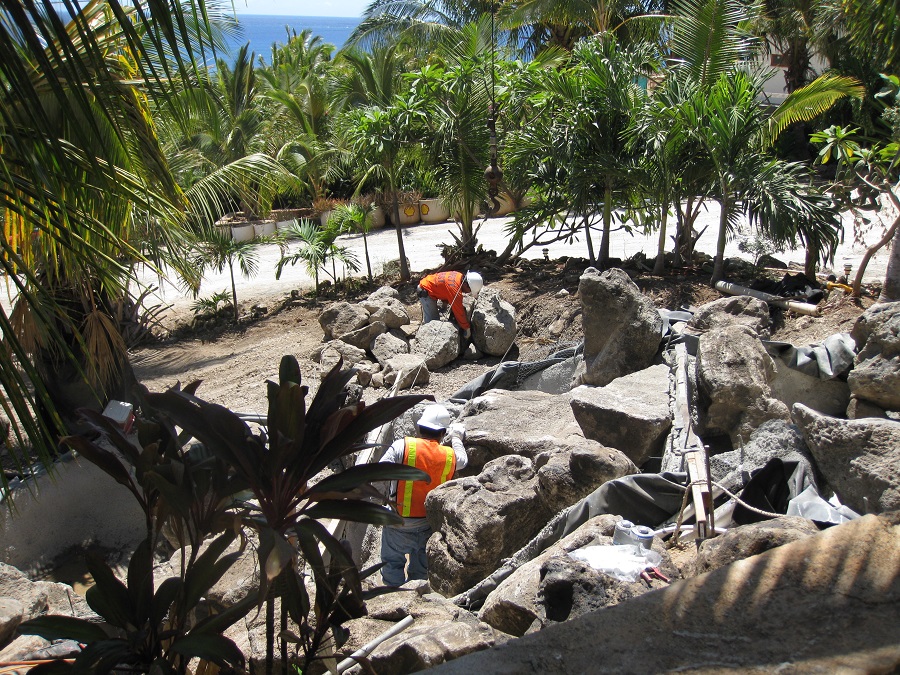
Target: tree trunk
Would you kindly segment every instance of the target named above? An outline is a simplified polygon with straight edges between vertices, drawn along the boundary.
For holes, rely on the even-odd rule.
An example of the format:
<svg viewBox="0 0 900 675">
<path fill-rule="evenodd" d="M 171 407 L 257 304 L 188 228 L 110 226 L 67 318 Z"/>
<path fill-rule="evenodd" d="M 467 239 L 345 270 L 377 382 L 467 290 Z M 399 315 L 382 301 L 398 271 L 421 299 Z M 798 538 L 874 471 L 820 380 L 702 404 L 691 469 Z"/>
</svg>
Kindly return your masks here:
<svg viewBox="0 0 900 675">
<path fill-rule="evenodd" d="M 714 268 L 711 283 L 713 285 L 724 278 L 724 252 L 726 244 L 727 227 L 729 207 L 728 199 L 725 196 L 720 202 L 720 220 L 716 254 L 714 262 Z"/>
<path fill-rule="evenodd" d="M 896 234 L 900 229 L 900 216 L 897 218 L 881 240 L 867 249 L 860 262 L 855 279 L 852 285 L 853 290 L 852 295 L 857 298 L 861 296 L 861 286 L 863 277 L 869 261 L 873 257 L 876 252 L 889 243 L 892 239 L 896 239 Z M 882 290 L 881 296 L 885 296 L 888 291 L 888 287 L 893 265 L 893 260 L 897 253 L 898 242 L 894 241 L 885 281 Z M 900 268 L 893 268 L 894 274 L 900 273 Z M 889 285 L 894 286 L 893 280 Z M 894 299 L 898 299 L 896 295 Z"/>
<path fill-rule="evenodd" d="M 235 323 L 239 323 L 239 313 L 236 290 L 236 286 L 235 279 L 233 271 L 233 262 L 229 259 L 229 268 L 231 281 L 234 318 Z"/>
<path fill-rule="evenodd" d="M 369 253 L 367 245 L 367 239 L 366 234 L 367 233 L 363 232 L 364 249 L 368 276 L 368 281 L 371 283 L 373 279 L 372 269 L 371 266 Z"/>
<path fill-rule="evenodd" d="M 392 218 L 394 223 L 398 241 L 399 263 L 401 281 L 408 281 L 411 276 L 405 253 L 402 230 L 400 223 L 399 206 L 399 202 L 392 175 L 389 182 L 392 195 Z"/>
<path fill-rule="evenodd" d="M 604 193 L 603 226 L 603 230 L 600 247 L 599 262 L 601 269 L 605 269 L 608 265 L 611 230 L 611 216 L 612 186 L 608 181 Z"/>
<path fill-rule="evenodd" d="M 816 271 L 819 253 L 818 248 L 813 242 L 810 242 L 807 247 L 805 260 L 804 273 L 807 278 L 812 281 L 816 281 Z"/>
<path fill-rule="evenodd" d="M 891 245 L 891 253 L 888 263 L 884 282 L 878 302 L 893 302 L 900 301 L 900 230 L 897 226 L 900 221 L 900 216 L 893 225 L 895 231 Z"/>
<path fill-rule="evenodd" d="M 660 229 L 658 243 L 658 248 L 656 260 L 653 269 L 652 274 L 658 276 L 664 274 L 665 264 L 665 253 L 666 229 L 668 213 L 668 204 L 663 204 L 661 207 Z"/>
<path fill-rule="evenodd" d="M 589 217 L 585 216 L 583 219 L 583 224 L 586 240 L 588 250 L 589 262 L 593 265 L 595 262 L 595 258 L 591 236 L 590 230 L 590 226 Z"/>
</svg>

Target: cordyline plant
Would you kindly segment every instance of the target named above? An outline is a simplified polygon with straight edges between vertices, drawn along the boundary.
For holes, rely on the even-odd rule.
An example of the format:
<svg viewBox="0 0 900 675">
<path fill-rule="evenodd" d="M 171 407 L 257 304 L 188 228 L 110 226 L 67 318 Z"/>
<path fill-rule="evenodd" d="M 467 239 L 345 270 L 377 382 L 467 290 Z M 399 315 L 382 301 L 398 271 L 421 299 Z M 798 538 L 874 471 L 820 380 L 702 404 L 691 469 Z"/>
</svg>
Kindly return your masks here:
<svg viewBox="0 0 900 675">
<path fill-rule="evenodd" d="M 22 631 L 54 638 L 69 637 L 89 644 L 73 664 L 53 663 L 40 672 L 108 672 L 123 665 L 136 672 L 184 673 L 190 657 L 198 657 L 233 672 L 243 670 L 243 655 L 221 632 L 256 606 L 267 605 L 267 672 L 272 672 L 274 660 L 274 600 L 280 597 L 282 669 L 288 668 L 287 641 L 301 645 L 303 670 L 314 658 L 335 658 L 324 649 L 332 644 L 339 648 L 346 639 L 342 622 L 365 614 L 360 573 L 345 548 L 320 521 L 332 518 L 379 525 L 400 523 L 400 516 L 375 502 L 384 502 L 372 481 L 427 479 L 422 471 L 394 464 L 374 464 L 355 467 L 312 484 L 311 480 L 332 462 L 360 449 L 365 435 L 430 396 L 401 396 L 376 402 L 347 404 L 346 386 L 356 372 L 340 372 L 341 362 L 325 377 L 308 408 L 297 359 L 286 355 L 281 361 L 278 383 L 268 381 L 267 431 L 254 431 L 241 417 L 226 408 L 196 397 L 197 383 L 155 394 L 143 392 L 142 409 L 155 411 L 157 435 L 172 439 L 166 461 L 192 463 L 195 452 L 208 475 L 202 489 L 184 487 L 185 473 L 174 469 L 167 480 L 156 463 L 158 440 L 137 451 L 117 428 L 97 416 L 93 418 L 136 472 L 134 479 L 118 456 L 87 440 L 65 440 L 134 493 L 148 517 L 148 530 L 157 534 L 163 523 L 180 522 L 175 529 L 191 547 L 182 576 L 166 580 L 154 592 L 150 537 L 133 555 L 126 586 L 117 580 L 103 563 L 91 563 L 98 584 L 88 592 L 87 602 L 118 631 L 111 637 L 96 625 L 68 617 L 47 617 L 24 624 Z M 260 591 L 224 612 L 190 625 L 190 612 L 234 562 L 240 552 L 222 555 L 234 538 L 235 521 L 259 533 Z M 196 555 L 205 534 L 225 531 L 203 553 Z M 314 602 L 305 588 L 306 569 L 316 582 Z M 200 443 L 189 451 L 180 450 L 191 438 Z M 297 632 L 289 631 L 288 617 L 296 624 Z M 150 470 L 141 469 L 149 456 Z"/>
</svg>

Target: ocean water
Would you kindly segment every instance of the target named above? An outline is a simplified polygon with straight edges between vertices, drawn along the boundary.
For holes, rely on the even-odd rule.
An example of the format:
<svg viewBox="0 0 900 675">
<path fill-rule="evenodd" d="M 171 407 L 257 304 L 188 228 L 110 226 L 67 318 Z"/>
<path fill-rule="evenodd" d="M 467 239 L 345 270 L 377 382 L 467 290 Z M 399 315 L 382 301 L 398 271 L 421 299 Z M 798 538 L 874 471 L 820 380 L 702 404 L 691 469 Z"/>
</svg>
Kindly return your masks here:
<svg viewBox="0 0 900 675">
<path fill-rule="evenodd" d="M 242 31 L 240 36 L 229 41 L 229 45 L 235 53 L 242 44 L 250 43 L 250 49 L 256 53 L 257 57 L 262 56 L 268 64 L 271 60 L 271 48 L 274 43 L 284 44 L 288 38 L 288 28 L 299 34 L 304 29 L 310 29 L 313 35 L 320 35 L 324 42 L 334 45 L 336 51 L 342 47 L 361 20 L 357 17 L 313 17 L 282 15 L 264 15 L 238 14 L 237 18 Z"/>
</svg>

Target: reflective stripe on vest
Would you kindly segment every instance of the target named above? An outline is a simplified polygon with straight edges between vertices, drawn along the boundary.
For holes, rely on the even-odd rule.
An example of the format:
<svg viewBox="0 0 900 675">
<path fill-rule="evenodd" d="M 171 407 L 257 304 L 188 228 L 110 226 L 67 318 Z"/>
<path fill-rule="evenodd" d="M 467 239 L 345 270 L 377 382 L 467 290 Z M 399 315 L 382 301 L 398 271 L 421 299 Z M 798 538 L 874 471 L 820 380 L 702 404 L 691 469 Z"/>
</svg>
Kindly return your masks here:
<svg viewBox="0 0 900 675">
<path fill-rule="evenodd" d="M 456 459 L 452 448 L 441 445 L 436 441 L 406 437 L 403 464 L 421 469 L 430 475 L 431 481 L 398 481 L 397 496 L 397 507 L 401 516 L 419 518 L 425 516 L 425 497 L 435 487 L 451 479 L 455 471 Z"/>
</svg>

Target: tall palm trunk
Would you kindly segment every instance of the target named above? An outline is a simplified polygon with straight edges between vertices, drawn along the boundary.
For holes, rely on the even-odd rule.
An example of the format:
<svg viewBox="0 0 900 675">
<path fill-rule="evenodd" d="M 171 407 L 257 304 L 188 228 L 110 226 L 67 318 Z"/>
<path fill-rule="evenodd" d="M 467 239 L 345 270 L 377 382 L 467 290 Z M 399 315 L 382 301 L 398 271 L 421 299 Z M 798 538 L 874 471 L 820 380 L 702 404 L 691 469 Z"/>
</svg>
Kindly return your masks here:
<svg viewBox="0 0 900 675">
<path fill-rule="evenodd" d="M 599 257 L 599 261 L 601 268 L 605 269 L 609 262 L 609 254 L 611 231 L 612 197 L 612 187 L 611 182 L 607 181 L 604 193 L 603 224 L 603 230 L 600 247 Z"/>
<path fill-rule="evenodd" d="M 724 278 L 724 255 L 726 243 L 728 217 L 731 207 L 727 189 L 723 189 L 723 196 L 720 201 L 720 218 L 716 254 L 714 262 L 714 268 L 711 283 L 713 285 Z"/>
<path fill-rule="evenodd" d="M 585 215 L 583 219 L 583 224 L 588 252 L 589 260 L 591 264 L 595 264 L 595 257 L 590 230 L 590 216 Z"/>
<path fill-rule="evenodd" d="M 657 255 L 652 274 L 659 276 L 663 274 L 665 266 L 665 252 L 666 230 L 668 211 L 668 204 L 664 202 L 661 206 L 660 222 L 660 226 Z"/>
<path fill-rule="evenodd" d="M 229 269 L 231 281 L 232 295 L 234 318 L 235 323 L 239 323 L 239 311 L 237 298 L 235 278 L 233 270 L 233 261 L 229 258 Z"/>
<path fill-rule="evenodd" d="M 392 217 L 397 235 L 401 281 L 408 281 L 410 278 L 410 272 L 406 257 L 399 211 L 399 201 L 396 189 L 392 166 L 389 166 L 389 172 L 390 176 L 389 183 L 392 196 Z"/>
<path fill-rule="evenodd" d="M 900 230 L 897 226 L 900 221 L 899 216 L 894 225 L 895 231 L 893 239 L 890 257 L 888 261 L 885 279 L 878 302 L 893 302 L 900 301 Z"/>
</svg>

